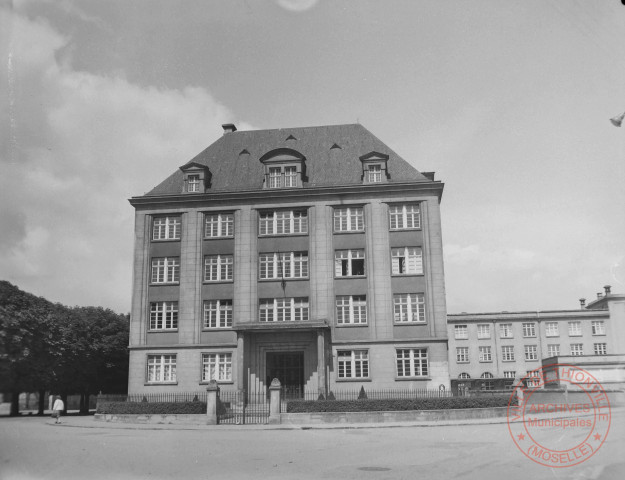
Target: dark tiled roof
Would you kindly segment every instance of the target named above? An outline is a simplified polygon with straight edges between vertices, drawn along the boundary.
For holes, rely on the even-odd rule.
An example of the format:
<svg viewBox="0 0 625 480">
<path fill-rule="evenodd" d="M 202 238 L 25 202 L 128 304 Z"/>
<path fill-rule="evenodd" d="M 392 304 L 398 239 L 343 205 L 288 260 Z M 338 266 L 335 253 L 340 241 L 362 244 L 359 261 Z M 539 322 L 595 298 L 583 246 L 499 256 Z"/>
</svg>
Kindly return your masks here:
<svg viewBox="0 0 625 480">
<path fill-rule="evenodd" d="M 232 132 L 224 135 L 190 161 L 207 166 L 211 173 L 211 185 L 207 192 L 225 192 L 259 190 L 263 187 L 264 165 L 258 160 L 266 153 L 279 148 L 289 148 L 297 151 L 304 155 L 307 181 L 303 183 L 304 187 L 352 185 L 362 184 L 362 164 L 359 157 L 375 151 L 389 156 L 388 162 L 389 182 L 428 182 L 428 179 L 360 124 L 343 125 Z M 179 194 L 183 187 L 183 172 L 178 170 L 145 195 Z M 340 148 L 333 147 L 336 143 Z"/>
</svg>

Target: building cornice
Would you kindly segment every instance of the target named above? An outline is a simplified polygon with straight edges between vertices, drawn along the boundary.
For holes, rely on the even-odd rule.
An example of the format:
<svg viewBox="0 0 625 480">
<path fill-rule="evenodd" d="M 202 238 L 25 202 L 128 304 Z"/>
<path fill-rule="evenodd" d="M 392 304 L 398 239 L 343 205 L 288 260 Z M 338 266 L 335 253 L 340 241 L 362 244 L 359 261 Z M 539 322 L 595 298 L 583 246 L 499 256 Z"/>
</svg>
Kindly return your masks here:
<svg viewBox="0 0 625 480">
<path fill-rule="evenodd" d="M 469 322 L 480 322 L 508 320 L 532 320 L 536 321 L 555 320 L 575 318 L 583 318 L 608 317 L 610 313 L 606 310 L 571 310 L 569 311 L 535 311 L 513 312 L 466 313 L 456 314 L 448 314 L 447 319 L 448 323 Z"/>
</svg>

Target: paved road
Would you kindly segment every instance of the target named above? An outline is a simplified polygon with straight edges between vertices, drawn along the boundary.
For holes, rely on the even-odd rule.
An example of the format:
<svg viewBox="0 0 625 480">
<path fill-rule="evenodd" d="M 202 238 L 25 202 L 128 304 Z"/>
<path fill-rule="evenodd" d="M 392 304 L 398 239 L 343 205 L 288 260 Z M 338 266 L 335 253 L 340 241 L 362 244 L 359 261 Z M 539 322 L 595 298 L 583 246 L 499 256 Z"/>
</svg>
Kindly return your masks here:
<svg viewBox="0 0 625 480">
<path fill-rule="evenodd" d="M 84 429 L 90 419 L 66 416 L 64 425 L 51 425 L 49 419 L 36 417 L 0 418 L 0 480 L 81 479 L 97 480 L 104 479 L 223 479 L 238 478 L 281 479 L 441 479 L 465 478 L 523 480 L 578 478 L 622 479 L 625 472 L 625 410 L 613 414 L 611 431 L 605 445 L 590 459 L 581 465 L 564 469 L 552 469 L 535 464 L 520 453 L 511 441 L 506 424 L 424 427 L 289 430 L 197 428 L 111 428 L 106 425 Z"/>
</svg>

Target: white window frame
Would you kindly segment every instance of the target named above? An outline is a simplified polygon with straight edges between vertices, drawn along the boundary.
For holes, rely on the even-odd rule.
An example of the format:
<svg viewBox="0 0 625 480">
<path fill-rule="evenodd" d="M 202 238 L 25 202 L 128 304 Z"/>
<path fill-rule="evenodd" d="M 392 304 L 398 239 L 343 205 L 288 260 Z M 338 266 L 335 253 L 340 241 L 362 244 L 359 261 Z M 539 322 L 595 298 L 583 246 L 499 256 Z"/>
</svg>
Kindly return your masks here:
<svg viewBox="0 0 625 480">
<path fill-rule="evenodd" d="M 458 379 L 463 379 L 463 380 L 467 379 L 471 379 L 471 377 L 468 373 L 464 372 L 463 372 L 458 375 Z"/>
<path fill-rule="evenodd" d="M 477 326 L 477 338 L 480 339 L 490 338 L 490 324 L 488 323 L 478 323 Z"/>
<path fill-rule="evenodd" d="M 334 207 L 333 218 L 334 232 L 360 232 L 364 231 L 364 208 L 361 206 L 354 206 L 350 207 Z"/>
<path fill-rule="evenodd" d="M 151 302 L 150 307 L 149 330 L 152 331 L 174 331 L 178 329 L 178 301 L 159 301 L 157 302 Z"/>
<path fill-rule="evenodd" d="M 572 322 L 568 322 L 568 335 L 571 336 L 582 336 L 582 326 L 580 321 L 570 321 Z"/>
<path fill-rule="evenodd" d="M 456 347 L 456 363 L 469 363 L 469 348 L 467 347 Z"/>
<path fill-rule="evenodd" d="M 179 283 L 180 277 L 180 261 L 179 257 L 158 257 L 156 258 L 152 258 L 151 267 L 151 283 L 154 284 Z"/>
<path fill-rule="evenodd" d="M 297 165 L 289 164 L 285 164 L 283 165 L 272 165 L 267 167 L 267 188 L 271 189 L 290 188 L 294 188 L 299 186 L 299 181 L 300 173 L 297 169 Z"/>
<path fill-rule="evenodd" d="M 559 356 L 560 354 L 560 345 L 558 344 L 548 344 L 547 347 L 547 356 L 550 357 Z"/>
<path fill-rule="evenodd" d="M 546 337 L 555 337 L 559 336 L 559 326 L 558 322 L 546 322 L 545 325 L 545 333 Z"/>
<path fill-rule="evenodd" d="M 391 249 L 391 269 L 392 275 L 423 275 L 423 260 L 421 247 L 400 247 Z"/>
<path fill-rule="evenodd" d="M 491 346 L 479 346 L 479 362 L 492 362 L 492 353 Z"/>
<path fill-rule="evenodd" d="M 535 338 L 536 336 L 536 324 L 533 322 L 523 322 L 522 325 L 523 337 L 526 338 Z"/>
<path fill-rule="evenodd" d="M 512 324 L 510 323 L 506 323 L 504 324 L 500 324 L 500 338 L 512 338 L 514 337 Z"/>
<path fill-rule="evenodd" d="M 398 378 L 408 378 L 427 377 L 429 373 L 428 354 L 427 348 L 398 348 L 396 351 L 396 365 L 397 369 L 396 373 Z"/>
<path fill-rule="evenodd" d="M 502 350 L 502 361 L 505 362 L 511 362 L 515 361 L 515 359 L 514 346 L 509 345 L 501 346 Z"/>
<path fill-rule="evenodd" d="M 160 241 L 167 240 L 180 240 L 181 236 L 181 216 L 178 215 L 174 216 L 161 216 L 153 217 L 152 222 L 152 240 Z"/>
<path fill-rule="evenodd" d="M 516 371 L 504 371 L 503 373 L 503 377 L 505 378 L 512 379 L 516 378 Z"/>
<path fill-rule="evenodd" d="M 573 343 L 575 344 L 570 344 L 570 355 L 573 356 L 582 356 L 584 355 L 583 350 L 583 343 Z"/>
<path fill-rule="evenodd" d="M 213 238 L 234 237 L 234 213 L 205 213 L 205 238 Z"/>
<path fill-rule="evenodd" d="M 454 338 L 457 339 L 467 339 L 469 338 L 468 331 L 468 325 L 464 324 L 466 325 L 454 325 Z"/>
<path fill-rule="evenodd" d="M 394 323 L 426 323 L 425 301 L 425 297 L 423 293 L 408 293 L 406 294 L 393 294 L 394 314 Z"/>
<path fill-rule="evenodd" d="M 234 259 L 232 254 L 225 255 L 223 254 L 218 254 L 216 255 L 209 255 L 205 256 L 204 265 L 204 282 L 233 282 Z"/>
<path fill-rule="evenodd" d="M 289 298 L 270 298 L 260 299 L 259 304 L 259 321 L 264 323 L 293 321 L 297 322 L 302 321 L 308 321 L 309 315 L 309 302 L 308 297 L 291 297 Z"/>
<path fill-rule="evenodd" d="M 526 383 L 527 387 L 531 388 L 535 388 L 540 386 L 542 378 L 540 373 L 536 371 L 527 371 L 526 374 Z"/>
<path fill-rule="evenodd" d="M 409 230 L 420 229 L 421 227 L 420 204 L 414 204 L 389 205 L 389 228 L 391 231 L 402 230 Z"/>
<path fill-rule="evenodd" d="M 200 190 L 201 178 L 199 174 L 189 174 L 187 177 L 187 192 L 200 192 Z"/>
<path fill-rule="evenodd" d="M 593 346 L 594 355 L 607 355 L 607 343 L 594 343 Z"/>
<path fill-rule="evenodd" d="M 538 353 L 537 346 L 535 345 L 525 345 L 524 348 L 525 361 L 534 361 L 538 360 Z"/>
<path fill-rule="evenodd" d="M 336 297 L 336 316 L 338 325 L 362 325 L 367 324 L 367 306 L 366 295 L 341 295 Z"/>
<path fill-rule="evenodd" d="M 591 322 L 592 330 L 592 335 L 595 336 L 604 335 L 606 334 L 605 327 L 605 322 L 603 321 L 593 321 Z"/>
<path fill-rule="evenodd" d="M 167 383 L 169 384 L 177 382 L 176 371 L 177 354 L 148 354 L 146 361 L 146 373 L 147 383 Z"/>
<path fill-rule="evenodd" d="M 338 379 L 362 379 L 369 378 L 370 365 L 369 364 L 369 354 L 368 350 L 337 350 L 337 375 Z"/>
<path fill-rule="evenodd" d="M 206 383 L 214 380 L 218 382 L 232 382 L 232 352 L 219 352 L 217 353 L 202 353 L 202 383 Z"/>
<path fill-rule="evenodd" d="M 336 250 L 334 263 L 335 265 L 335 278 L 346 277 L 363 277 L 366 275 L 365 249 L 349 249 L 347 250 Z M 354 262 L 362 262 L 362 273 L 353 273 L 358 272 L 358 268 L 355 268 Z M 345 270 L 346 274 L 342 274 Z"/>
<path fill-rule="evenodd" d="M 227 300 L 205 300 L 203 306 L 203 329 L 212 329 L 231 328 L 233 319 L 233 301 L 229 299 Z"/>
<path fill-rule="evenodd" d="M 259 236 L 295 235 L 301 235 L 308 234 L 308 214 L 307 210 L 276 210 L 272 211 L 259 212 Z"/>
<path fill-rule="evenodd" d="M 287 278 L 291 279 L 300 278 L 308 278 L 309 270 L 309 259 L 308 252 L 272 252 L 268 253 L 263 253 L 259 254 L 259 279 L 266 280 Z"/>
<path fill-rule="evenodd" d="M 377 163 L 373 163 L 368 165 L 367 172 L 367 177 L 368 183 L 382 183 L 382 165 Z"/>
</svg>

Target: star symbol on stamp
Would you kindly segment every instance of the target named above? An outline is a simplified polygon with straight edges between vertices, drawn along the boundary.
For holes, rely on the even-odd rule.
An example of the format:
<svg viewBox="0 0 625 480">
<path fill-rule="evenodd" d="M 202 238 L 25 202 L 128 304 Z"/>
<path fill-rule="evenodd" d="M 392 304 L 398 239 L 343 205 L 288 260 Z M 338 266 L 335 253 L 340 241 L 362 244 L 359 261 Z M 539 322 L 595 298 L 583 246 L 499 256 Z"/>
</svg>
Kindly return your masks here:
<svg viewBox="0 0 625 480">
<path fill-rule="evenodd" d="M 524 440 L 525 436 L 525 435 L 521 433 L 517 435 L 519 441 L 520 440 Z"/>
<path fill-rule="evenodd" d="M 601 439 L 601 435 L 598 433 L 597 432 L 594 436 L 594 439 L 598 441 L 599 440 Z"/>
</svg>

